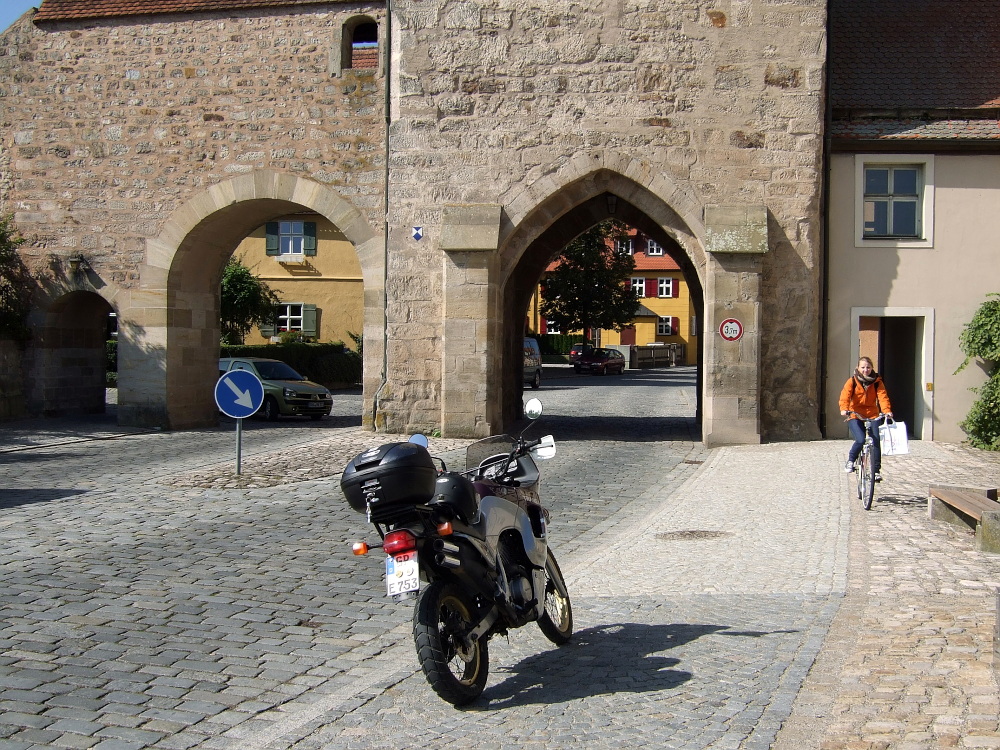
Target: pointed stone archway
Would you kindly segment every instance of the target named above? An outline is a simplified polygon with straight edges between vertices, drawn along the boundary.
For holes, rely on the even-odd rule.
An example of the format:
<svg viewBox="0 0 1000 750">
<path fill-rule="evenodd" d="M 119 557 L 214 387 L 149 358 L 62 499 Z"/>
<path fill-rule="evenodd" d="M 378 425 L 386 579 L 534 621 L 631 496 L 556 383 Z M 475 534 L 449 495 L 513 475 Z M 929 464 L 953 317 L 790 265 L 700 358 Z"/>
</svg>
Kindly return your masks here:
<svg viewBox="0 0 1000 750">
<path fill-rule="evenodd" d="M 494 432 L 520 415 L 518 379 L 522 314 L 546 264 L 566 243 L 584 229 L 606 218 L 619 218 L 669 242 L 679 250 L 676 258 L 695 293 L 703 299 L 700 405 L 704 441 L 709 445 L 759 442 L 761 258 L 767 249 L 766 213 L 762 207 L 701 207 L 685 188 L 638 159 L 604 152 L 578 155 L 552 173 L 506 195 L 499 206 L 453 206 L 444 230 L 453 236 L 475 238 L 464 247 L 461 241 L 447 245 L 445 327 L 456 334 L 445 338 L 441 413 L 452 415 L 452 434 L 479 434 L 485 426 L 457 424 L 456 413 L 485 413 Z M 722 340 L 717 329 L 723 319 L 741 317 L 744 334 L 736 341 Z M 485 387 L 476 392 L 476 379 L 463 377 L 478 358 L 485 370 Z M 452 317 L 447 304 L 448 288 L 456 300 L 462 286 L 461 320 Z M 473 267 L 478 283 L 471 287 L 464 283 Z M 491 235 L 490 218 L 499 223 Z M 494 251 L 488 235 L 498 237 Z"/>
<path fill-rule="evenodd" d="M 363 214 L 331 188 L 299 176 L 273 171 L 260 171 L 214 185 L 185 202 L 166 221 L 157 236 L 148 240 L 138 289 L 124 296 L 119 309 L 120 328 L 119 339 L 119 422 L 124 425 L 158 426 L 175 429 L 212 425 L 218 421 L 212 387 L 218 377 L 219 329 L 219 285 L 224 264 L 240 241 L 256 227 L 280 215 L 305 208 L 331 220 L 355 246 L 361 264 L 365 290 L 365 380 L 366 408 L 381 379 L 384 321 L 384 243 Z"/>
</svg>

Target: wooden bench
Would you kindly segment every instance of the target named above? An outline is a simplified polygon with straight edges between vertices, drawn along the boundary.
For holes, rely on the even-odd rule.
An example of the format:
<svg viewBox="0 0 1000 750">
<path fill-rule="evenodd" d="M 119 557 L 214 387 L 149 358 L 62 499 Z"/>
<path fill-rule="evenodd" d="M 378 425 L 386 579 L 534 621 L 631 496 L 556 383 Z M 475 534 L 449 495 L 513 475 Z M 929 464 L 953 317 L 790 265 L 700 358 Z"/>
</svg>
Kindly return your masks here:
<svg viewBox="0 0 1000 750">
<path fill-rule="evenodd" d="M 930 518 L 967 527 L 975 531 L 976 549 L 984 552 L 1000 554 L 1000 505 L 997 501 L 997 488 L 975 488 L 944 485 L 931 485 L 929 489 L 928 510 Z"/>
</svg>

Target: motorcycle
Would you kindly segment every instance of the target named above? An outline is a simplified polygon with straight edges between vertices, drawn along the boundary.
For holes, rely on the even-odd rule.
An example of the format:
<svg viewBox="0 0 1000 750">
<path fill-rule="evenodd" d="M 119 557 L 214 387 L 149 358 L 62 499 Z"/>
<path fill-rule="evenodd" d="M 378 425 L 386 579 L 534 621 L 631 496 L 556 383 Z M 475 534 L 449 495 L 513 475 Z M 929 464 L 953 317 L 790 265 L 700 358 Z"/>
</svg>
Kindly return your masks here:
<svg viewBox="0 0 1000 750">
<path fill-rule="evenodd" d="M 574 629 L 569 592 L 547 538 L 548 511 L 543 508 L 538 491 L 540 475 L 535 460 L 550 460 L 557 452 L 552 435 L 526 441 L 523 434 L 542 415 L 541 401 L 531 398 L 524 410 L 531 421 L 517 437 L 493 436 L 468 446 L 465 470 L 449 470 L 442 458 L 430 456 L 426 438 L 416 434 L 408 442 L 390 443 L 362 452 L 345 467 L 340 486 L 353 510 L 365 513 L 381 538 L 381 544 L 354 543 L 354 554 L 363 555 L 380 547 L 385 553 L 386 595 L 400 602 L 414 599 L 413 636 L 421 669 L 436 695 L 458 707 L 480 697 L 488 680 L 490 638 L 535 621 L 545 636 L 558 646 L 569 642 Z"/>
</svg>

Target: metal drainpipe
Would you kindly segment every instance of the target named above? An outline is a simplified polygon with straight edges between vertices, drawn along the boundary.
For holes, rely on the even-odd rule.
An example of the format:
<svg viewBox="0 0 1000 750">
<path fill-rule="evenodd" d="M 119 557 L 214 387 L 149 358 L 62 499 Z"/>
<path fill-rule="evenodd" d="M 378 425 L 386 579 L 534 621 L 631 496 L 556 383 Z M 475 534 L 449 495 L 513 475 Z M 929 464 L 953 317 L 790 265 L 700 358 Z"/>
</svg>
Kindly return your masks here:
<svg viewBox="0 0 1000 750">
<path fill-rule="evenodd" d="M 824 79 L 824 93 L 826 98 L 824 109 L 824 131 L 822 155 L 821 195 L 820 214 L 822 238 L 821 243 L 822 258 L 820 342 L 820 358 L 817 387 L 819 402 L 819 425 L 822 436 L 826 437 L 826 394 L 824 385 L 827 381 L 826 374 L 828 358 L 827 346 L 829 297 L 829 221 L 830 160 L 832 141 L 830 132 L 832 125 L 832 103 L 830 91 L 830 62 L 831 58 L 830 21 L 831 1 L 826 2 L 826 69 Z"/>
<path fill-rule="evenodd" d="M 384 135 L 385 139 L 384 158 L 384 206 L 385 210 L 383 228 L 383 343 L 381 373 L 381 381 L 373 400 L 373 410 L 372 419 L 373 431 L 378 432 L 377 416 L 379 411 L 379 398 L 387 383 L 388 362 L 387 358 L 388 342 L 388 276 L 389 254 L 389 174 L 391 107 L 391 95 L 392 4 L 390 0 L 386 0 L 385 36 L 384 51 L 384 118 L 385 126 Z"/>
</svg>

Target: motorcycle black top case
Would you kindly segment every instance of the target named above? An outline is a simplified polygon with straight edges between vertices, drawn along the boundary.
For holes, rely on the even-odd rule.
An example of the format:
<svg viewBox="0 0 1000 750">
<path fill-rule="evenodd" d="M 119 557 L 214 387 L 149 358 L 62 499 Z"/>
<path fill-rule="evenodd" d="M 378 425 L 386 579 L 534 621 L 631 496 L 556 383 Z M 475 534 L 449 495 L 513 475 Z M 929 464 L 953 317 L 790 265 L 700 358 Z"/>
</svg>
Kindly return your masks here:
<svg viewBox="0 0 1000 750">
<path fill-rule="evenodd" d="M 353 458 L 342 473 L 341 488 L 351 507 L 358 512 L 366 512 L 369 496 L 373 521 L 385 520 L 396 514 L 407 511 L 415 505 L 428 503 L 434 495 L 437 470 L 427 449 L 415 443 L 402 442 L 385 444 L 365 451 Z"/>
</svg>

